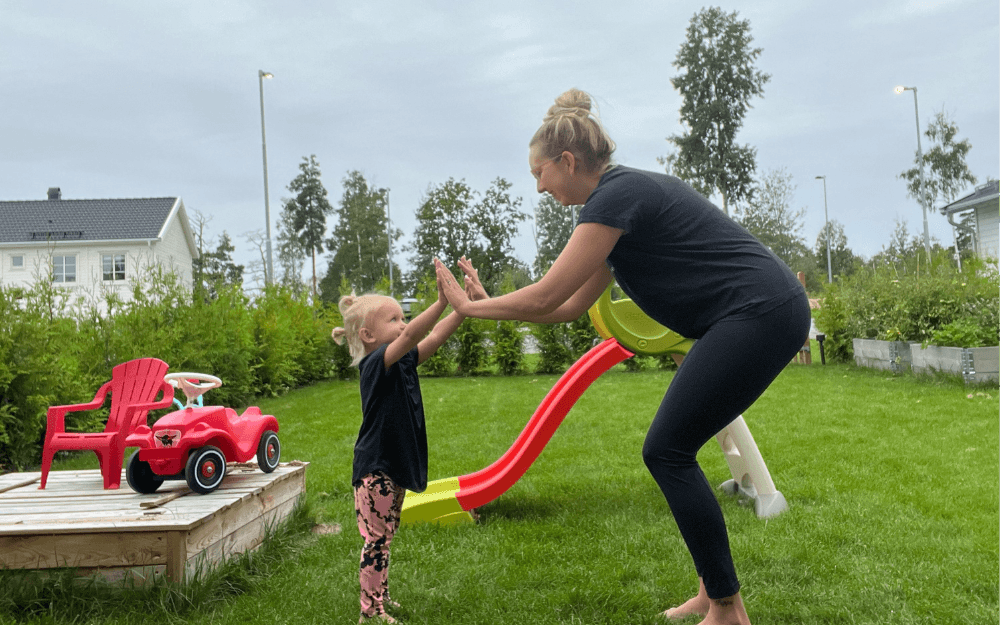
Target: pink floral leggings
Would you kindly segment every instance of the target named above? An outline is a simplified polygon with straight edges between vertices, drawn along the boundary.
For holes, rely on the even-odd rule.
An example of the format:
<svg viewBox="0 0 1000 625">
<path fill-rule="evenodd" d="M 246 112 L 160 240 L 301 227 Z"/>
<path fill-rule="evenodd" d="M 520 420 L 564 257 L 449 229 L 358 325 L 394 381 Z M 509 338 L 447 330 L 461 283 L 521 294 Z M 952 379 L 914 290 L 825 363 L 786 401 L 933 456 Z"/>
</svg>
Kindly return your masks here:
<svg viewBox="0 0 1000 625">
<path fill-rule="evenodd" d="M 360 564 L 360 606 L 362 616 L 369 617 L 385 613 L 385 605 L 389 603 L 387 580 L 391 542 L 398 527 L 405 493 L 405 489 L 397 485 L 384 473 L 376 472 L 362 478 L 362 483 L 355 488 L 355 505 L 359 531 L 365 542 L 361 553 Z"/>
</svg>

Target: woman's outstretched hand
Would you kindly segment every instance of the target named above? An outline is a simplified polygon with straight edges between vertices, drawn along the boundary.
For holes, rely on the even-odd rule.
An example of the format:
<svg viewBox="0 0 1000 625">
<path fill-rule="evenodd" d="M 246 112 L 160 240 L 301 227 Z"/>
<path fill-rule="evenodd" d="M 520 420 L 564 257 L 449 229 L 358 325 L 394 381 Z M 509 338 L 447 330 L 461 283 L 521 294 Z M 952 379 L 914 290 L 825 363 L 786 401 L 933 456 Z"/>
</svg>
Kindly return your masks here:
<svg viewBox="0 0 1000 625">
<path fill-rule="evenodd" d="M 447 268 L 443 264 L 439 259 L 435 258 L 434 261 L 439 289 L 443 292 L 448 301 L 456 312 L 460 314 L 466 314 L 465 308 L 470 301 L 465 291 Z"/>
<path fill-rule="evenodd" d="M 466 294 L 471 301 L 476 301 L 489 298 L 489 296 L 485 290 L 478 277 L 478 272 L 473 266 L 471 262 L 463 255 L 458 262 L 458 266 L 464 274 L 464 284 Z"/>
</svg>

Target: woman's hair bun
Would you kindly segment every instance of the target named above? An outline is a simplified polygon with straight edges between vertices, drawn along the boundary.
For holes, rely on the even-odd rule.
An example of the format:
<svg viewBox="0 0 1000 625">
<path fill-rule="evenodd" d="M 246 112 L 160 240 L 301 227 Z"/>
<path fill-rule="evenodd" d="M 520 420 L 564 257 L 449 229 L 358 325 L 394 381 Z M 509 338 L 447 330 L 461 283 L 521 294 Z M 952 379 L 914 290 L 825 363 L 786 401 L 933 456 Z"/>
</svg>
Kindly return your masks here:
<svg viewBox="0 0 1000 625">
<path fill-rule="evenodd" d="M 581 162 L 584 171 L 602 174 L 612 166 L 611 157 L 615 149 L 615 145 L 601 123 L 596 113 L 592 111 L 592 97 L 580 89 L 572 88 L 557 97 L 554 104 L 550 107 L 540 127 L 529 142 L 529 146 L 540 146 L 540 156 L 554 158 L 567 150 Z"/>
<path fill-rule="evenodd" d="M 547 113 L 545 120 L 546 121 L 563 116 L 572 116 L 585 118 L 589 116 L 591 111 L 591 97 L 585 92 L 576 88 L 572 88 L 557 97 L 554 104 L 550 108 Z"/>
</svg>

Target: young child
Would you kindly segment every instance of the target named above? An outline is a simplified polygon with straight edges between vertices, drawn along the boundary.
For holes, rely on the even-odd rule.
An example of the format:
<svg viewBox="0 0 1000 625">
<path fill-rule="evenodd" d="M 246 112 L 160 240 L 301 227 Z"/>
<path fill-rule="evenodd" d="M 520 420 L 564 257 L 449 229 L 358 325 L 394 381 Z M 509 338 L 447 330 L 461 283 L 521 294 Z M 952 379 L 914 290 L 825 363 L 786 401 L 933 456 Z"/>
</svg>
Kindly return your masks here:
<svg viewBox="0 0 1000 625">
<path fill-rule="evenodd" d="M 421 493 L 427 485 L 427 441 L 417 367 L 435 352 L 459 326 L 463 317 L 454 312 L 434 325 L 448 304 L 439 283 L 437 301 L 407 324 L 398 301 L 382 295 L 344 296 L 339 303 L 345 327 L 333 329 L 333 338 L 339 344 L 347 343 L 354 364 L 359 366 L 363 420 L 354 450 L 352 483 L 355 489 L 355 506 L 359 530 L 365 541 L 360 560 L 360 623 L 373 619 L 395 623 L 385 608 L 399 606 L 388 597 L 387 582 L 390 545 L 398 525 L 406 489 Z M 463 257 L 459 264 L 466 274 L 465 283 L 470 299 L 482 299 L 486 295 L 471 264 Z"/>
</svg>

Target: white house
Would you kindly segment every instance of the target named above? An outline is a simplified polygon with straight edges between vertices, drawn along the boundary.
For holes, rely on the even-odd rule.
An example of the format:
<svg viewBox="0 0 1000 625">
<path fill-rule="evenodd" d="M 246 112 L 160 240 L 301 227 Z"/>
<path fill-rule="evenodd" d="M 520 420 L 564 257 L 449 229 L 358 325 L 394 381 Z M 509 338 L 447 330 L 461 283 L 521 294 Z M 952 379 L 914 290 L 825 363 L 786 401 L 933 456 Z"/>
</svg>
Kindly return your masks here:
<svg viewBox="0 0 1000 625">
<path fill-rule="evenodd" d="M 958 214 L 968 211 L 974 211 L 975 238 L 976 254 L 981 257 L 997 259 L 1000 255 L 1000 190 L 1000 182 L 993 180 L 977 187 L 973 192 L 940 209 L 941 213 L 945 215 L 953 226 L 958 223 Z"/>
<path fill-rule="evenodd" d="M 0 285 L 29 287 L 36 279 L 46 279 L 79 295 L 98 294 L 104 289 L 117 290 L 126 301 L 130 297 L 132 280 L 155 263 L 175 271 L 186 286 L 192 286 L 192 260 L 199 255 L 183 202 L 177 197 L 128 199 L 62 199 L 60 188 L 49 188 L 47 200 L 27 201 L 0 201 Z"/>
</svg>

